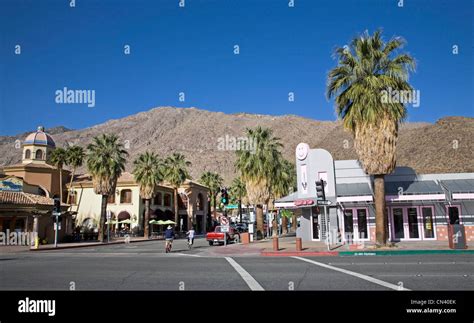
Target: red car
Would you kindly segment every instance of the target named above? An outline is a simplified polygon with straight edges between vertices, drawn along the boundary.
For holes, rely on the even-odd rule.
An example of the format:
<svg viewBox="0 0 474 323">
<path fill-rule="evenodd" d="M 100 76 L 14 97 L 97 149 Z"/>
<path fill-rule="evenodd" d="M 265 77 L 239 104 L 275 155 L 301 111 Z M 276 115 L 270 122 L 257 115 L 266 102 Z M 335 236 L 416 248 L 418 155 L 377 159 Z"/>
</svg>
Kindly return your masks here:
<svg viewBox="0 0 474 323">
<path fill-rule="evenodd" d="M 225 233 L 221 231 L 221 226 L 216 226 L 214 230 L 214 232 L 208 232 L 206 235 L 206 239 L 211 247 L 215 243 L 224 244 L 224 235 L 226 238 L 226 242 L 228 243 L 232 242 L 237 243 L 240 241 L 240 236 L 238 232 L 231 225 L 229 228 L 229 232 Z"/>
</svg>

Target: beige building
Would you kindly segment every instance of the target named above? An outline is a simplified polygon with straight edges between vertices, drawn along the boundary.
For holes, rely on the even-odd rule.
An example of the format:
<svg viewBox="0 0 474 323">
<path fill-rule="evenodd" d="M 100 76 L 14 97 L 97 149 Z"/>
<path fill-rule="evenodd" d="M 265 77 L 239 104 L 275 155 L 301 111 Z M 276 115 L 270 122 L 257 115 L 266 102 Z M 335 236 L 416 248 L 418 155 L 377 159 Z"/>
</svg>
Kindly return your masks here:
<svg viewBox="0 0 474 323">
<path fill-rule="evenodd" d="M 137 235 L 143 235 L 144 221 L 144 203 L 139 194 L 139 185 L 135 182 L 132 174 L 124 172 L 117 182 L 115 193 L 108 198 L 107 210 L 111 219 L 111 231 L 121 231 L 124 227 Z M 70 211 L 76 214 L 75 219 L 76 226 L 83 231 L 98 232 L 101 209 L 101 196 L 94 193 L 92 180 L 89 175 L 78 175 L 72 183 L 72 195 Z M 207 201 L 208 189 L 200 184 L 188 180 L 178 190 L 179 219 L 176 230 L 185 231 L 195 223 L 197 233 L 204 233 L 206 226 L 206 216 L 208 212 L 208 205 Z M 150 219 L 175 220 L 174 213 L 173 188 L 165 185 L 160 185 L 150 204 Z M 157 231 L 158 227 L 152 227 L 150 232 Z"/>
<path fill-rule="evenodd" d="M 54 242 L 54 234 L 52 212 L 54 203 L 52 196 L 59 195 L 61 188 L 58 169 L 47 162 L 49 155 L 55 148 L 55 142 L 49 134 L 45 133 L 43 127 L 38 127 L 38 130 L 28 135 L 22 143 L 22 162 L 18 164 L 5 166 L 1 172 L 0 179 L 0 232 L 28 232 L 37 233 L 40 240 L 49 243 Z M 61 207 L 63 213 L 61 227 L 58 233 L 58 240 L 62 241 L 63 237 L 72 233 L 72 219 L 64 203 Z M 63 188 L 70 172 L 63 170 Z"/>
</svg>

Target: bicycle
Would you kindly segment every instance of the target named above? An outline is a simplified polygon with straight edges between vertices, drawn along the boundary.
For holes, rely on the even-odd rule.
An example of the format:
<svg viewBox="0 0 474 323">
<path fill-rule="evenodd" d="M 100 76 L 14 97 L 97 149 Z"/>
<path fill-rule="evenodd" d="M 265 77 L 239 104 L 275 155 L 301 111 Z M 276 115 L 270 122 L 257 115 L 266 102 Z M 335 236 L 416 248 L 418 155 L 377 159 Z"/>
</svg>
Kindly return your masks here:
<svg viewBox="0 0 474 323">
<path fill-rule="evenodd" d="M 188 249 L 191 250 L 193 245 L 193 242 L 194 238 L 188 238 L 188 244 L 187 242 L 188 246 Z"/>
<path fill-rule="evenodd" d="M 172 244 L 173 240 L 169 239 L 171 240 L 166 240 L 165 249 L 165 253 L 170 253 L 172 248 Z"/>
</svg>

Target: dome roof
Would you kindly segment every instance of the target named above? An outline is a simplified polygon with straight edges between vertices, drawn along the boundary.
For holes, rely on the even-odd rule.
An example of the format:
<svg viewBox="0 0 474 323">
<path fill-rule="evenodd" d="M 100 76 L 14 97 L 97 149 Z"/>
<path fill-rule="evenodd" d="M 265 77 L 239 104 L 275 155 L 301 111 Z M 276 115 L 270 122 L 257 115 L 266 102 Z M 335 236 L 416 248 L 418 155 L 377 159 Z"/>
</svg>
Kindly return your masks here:
<svg viewBox="0 0 474 323">
<path fill-rule="evenodd" d="M 34 145 L 42 145 L 46 146 L 55 147 L 55 143 L 51 136 L 48 134 L 44 132 L 44 128 L 40 126 L 41 127 L 38 127 L 37 131 L 27 136 L 24 142 L 25 145 L 33 144 Z"/>
</svg>

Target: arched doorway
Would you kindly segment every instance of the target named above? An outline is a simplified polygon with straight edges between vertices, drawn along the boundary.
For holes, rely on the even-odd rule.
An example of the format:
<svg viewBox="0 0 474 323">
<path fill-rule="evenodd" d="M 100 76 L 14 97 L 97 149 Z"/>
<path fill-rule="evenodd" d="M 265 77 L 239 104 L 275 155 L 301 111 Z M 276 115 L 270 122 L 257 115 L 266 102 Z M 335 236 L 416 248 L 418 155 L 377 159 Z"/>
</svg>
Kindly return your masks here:
<svg viewBox="0 0 474 323">
<path fill-rule="evenodd" d="M 122 211 L 118 214 L 117 218 L 118 224 L 118 230 L 121 232 L 127 233 L 130 232 L 131 224 L 131 218 L 130 214 L 126 211 Z"/>
</svg>

